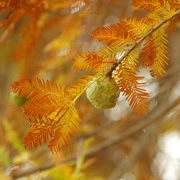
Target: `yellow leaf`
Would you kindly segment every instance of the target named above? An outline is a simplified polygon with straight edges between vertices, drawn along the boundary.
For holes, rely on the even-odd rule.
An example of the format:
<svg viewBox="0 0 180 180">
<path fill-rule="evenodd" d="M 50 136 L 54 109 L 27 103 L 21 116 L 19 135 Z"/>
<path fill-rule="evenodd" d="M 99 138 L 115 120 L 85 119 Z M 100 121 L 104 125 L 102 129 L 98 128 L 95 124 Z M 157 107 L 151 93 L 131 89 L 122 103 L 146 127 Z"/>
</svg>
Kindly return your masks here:
<svg viewBox="0 0 180 180">
<path fill-rule="evenodd" d="M 74 106 L 71 106 L 70 108 L 66 110 L 63 116 L 60 120 L 58 124 L 59 129 L 56 131 L 54 136 L 52 140 L 50 141 L 48 146 L 51 151 L 54 152 L 58 152 L 62 147 L 66 146 L 69 142 L 71 138 L 74 134 L 78 132 L 79 127 L 80 119 L 78 115 L 77 111 Z"/>
</svg>

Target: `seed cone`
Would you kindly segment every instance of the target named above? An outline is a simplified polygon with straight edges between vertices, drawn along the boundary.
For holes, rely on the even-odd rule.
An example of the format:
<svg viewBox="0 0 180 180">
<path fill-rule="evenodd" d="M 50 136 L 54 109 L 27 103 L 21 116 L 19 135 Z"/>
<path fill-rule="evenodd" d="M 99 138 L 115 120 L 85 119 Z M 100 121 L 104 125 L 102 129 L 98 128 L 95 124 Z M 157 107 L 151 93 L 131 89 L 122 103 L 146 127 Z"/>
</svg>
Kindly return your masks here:
<svg viewBox="0 0 180 180">
<path fill-rule="evenodd" d="M 103 109 L 108 109 L 113 107 L 116 105 L 119 89 L 115 81 L 114 80 L 109 78 L 105 76 L 102 76 L 104 77 L 98 79 L 96 78 L 89 82 L 91 83 L 88 84 L 93 84 L 86 90 L 86 94 L 88 99 L 96 109 L 102 110 Z"/>
</svg>

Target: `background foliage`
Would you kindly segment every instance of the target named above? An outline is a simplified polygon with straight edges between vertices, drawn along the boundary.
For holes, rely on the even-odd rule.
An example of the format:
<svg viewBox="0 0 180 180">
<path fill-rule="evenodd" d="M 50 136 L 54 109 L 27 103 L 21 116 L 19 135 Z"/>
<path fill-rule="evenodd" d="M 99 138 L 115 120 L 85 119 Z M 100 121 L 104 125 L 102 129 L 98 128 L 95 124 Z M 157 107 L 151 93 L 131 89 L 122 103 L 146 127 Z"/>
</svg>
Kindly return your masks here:
<svg viewBox="0 0 180 180">
<path fill-rule="evenodd" d="M 148 34 L 148 29 L 152 29 L 160 22 L 169 18 L 179 11 L 180 5 L 179 0 L 165 1 L 157 0 L 139 1 L 133 0 L 135 8 L 131 5 L 132 1 L 116 0 L 86 0 L 82 1 L 72 0 L 66 1 L 50 0 L 0 0 L 0 113 L 0 179 L 58 179 L 86 180 L 90 179 L 101 180 L 106 179 L 115 180 L 119 179 L 128 180 L 136 180 L 180 179 L 178 163 L 180 159 L 180 154 L 176 149 L 180 148 L 179 118 L 179 80 L 180 76 L 179 51 L 180 44 L 179 23 L 179 16 L 166 23 L 165 27 L 159 29 L 151 36 L 147 37 L 147 41 L 139 46 L 126 58 L 116 71 L 115 78 L 124 95 L 130 96 L 130 105 L 120 93 L 116 107 L 103 111 L 98 111 L 91 105 L 85 96 L 80 96 L 77 102 L 68 110 L 64 109 L 79 92 L 79 86 L 90 80 L 91 76 L 82 71 L 77 72 L 76 70 L 90 70 L 98 72 L 103 68 L 115 63 L 115 56 L 118 60 L 119 47 L 124 50 Z M 23 94 L 22 89 L 31 86 L 40 88 L 42 87 L 62 97 L 67 96 L 59 102 L 53 95 L 46 102 L 47 106 L 41 106 L 42 102 L 34 101 L 35 107 L 30 102 L 32 97 L 37 97 L 36 91 L 23 91 L 28 98 L 23 98 L 11 92 L 11 84 L 16 80 L 23 88 L 16 90 Z M 65 119 L 75 117 L 76 121 L 71 122 L 73 126 L 69 129 L 67 134 L 63 133 L 53 135 L 57 127 L 52 125 L 50 120 L 54 115 L 54 110 L 58 110 L 60 117 L 62 112 L 68 112 Z M 137 68 L 141 77 L 143 76 L 146 84 L 145 89 L 149 92 L 149 96 L 136 86 L 136 76 Z M 136 68 L 133 64 L 127 65 L 131 57 L 135 58 L 141 51 L 140 60 L 142 65 L 149 68 L 143 68 L 138 64 Z M 140 93 L 141 101 L 131 101 L 132 94 L 128 89 L 133 87 Z M 43 141 L 48 141 L 49 133 L 53 138 L 49 144 L 49 148 L 54 154 L 49 151 Z M 22 107 L 26 101 L 24 112 L 33 118 L 29 119 L 23 114 Z M 63 134 L 65 134 L 58 145 L 56 138 Z M 123 33 L 128 29 L 133 29 L 128 35 Z M 91 38 L 92 36 L 96 39 L 103 42 L 105 46 Z M 34 139 L 34 134 L 41 134 L 40 138 Z M 42 144 L 39 148 L 25 149 L 25 147 L 36 147 Z M 36 131 L 29 129 L 27 121 Z M 39 78 L 43 80 L 32 81 L 32 78 Z M 139 117 L 131 108 L 139 114 L 146 114 Z M 72 128 L 75 135 L 71 140 Z M 29 84 L 22 79 L 29 79 Z M 147 107 L 147 96 L 150 102 Z M 68 141 L 69 145 L 62 148 Z M 141 7 L 146 10 L 136 10 Z M 126 71 L 130 66 L 132 71 Z M 141 21 L 136 22 L 135 17 Z M 146 17 L 150 19 L 140 20 Z M 64 87 L 70 87 L 67 91 Z M 62 121 L 60 125 L 67 123 Z M 119 34 L 113 33 L 118 30 Z M 73 122 L 79 123 L 74 126 Z M 43 116 L 41 120 L 38 115 Z M 131 20 L 126 17 L 133 17 Z M 18 84 L 14 84 L 15 89 Z"/>
</svg>

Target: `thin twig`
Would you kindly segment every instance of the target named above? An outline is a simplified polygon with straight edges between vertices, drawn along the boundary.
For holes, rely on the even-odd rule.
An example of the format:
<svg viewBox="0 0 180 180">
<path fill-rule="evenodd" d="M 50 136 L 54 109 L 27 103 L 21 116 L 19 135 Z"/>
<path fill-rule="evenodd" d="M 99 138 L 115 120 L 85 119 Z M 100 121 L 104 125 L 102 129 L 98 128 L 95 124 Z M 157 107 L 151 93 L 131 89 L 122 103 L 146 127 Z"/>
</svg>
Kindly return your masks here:
<svg viewBox="0 0 180 180">
<path fill-rule="evenodd" d="M 175 14 L 171 17 L 162 21 L 154 27 L 149 31 L 148 31 L 146 35 L 138 40 L 129 50 L 122 55 L 120 59 L 118 59 L 118 62 L 113 65 L 111 69 L 107 72 L 107 76 L 110 76 L 111 78 L 112 73 L 122 61 L 125 58 L 136 48 L 148 37 L 161 27 L 165 24 L 171 20 L 175 17 L 179 15 L 180 11 L 179 9 L 176 13 L 177 14 Z"/>
</svg>

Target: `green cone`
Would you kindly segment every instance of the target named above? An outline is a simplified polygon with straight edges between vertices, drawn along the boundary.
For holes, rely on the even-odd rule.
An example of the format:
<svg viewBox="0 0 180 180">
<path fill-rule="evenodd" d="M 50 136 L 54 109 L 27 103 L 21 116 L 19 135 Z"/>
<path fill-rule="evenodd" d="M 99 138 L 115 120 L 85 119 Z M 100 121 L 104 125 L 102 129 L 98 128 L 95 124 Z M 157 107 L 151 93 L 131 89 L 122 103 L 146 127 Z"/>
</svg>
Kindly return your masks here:
<svg viewBox="0 0 180 180">
<path fill-rule="evenodd" d="M 117 85 L 114 80 L 109 78 L 105 76 L 101 77 L 103 78 L 96 78 L 89 82 L 89 84 L 92 84 L 86 91 L 86 94 L 88 99 L 96 109 L 102 110 L 103 109 L 108 109 L 113 107 L 116 105 L 119 89 Z M 94 82 L 92 85 L 93 80 Z"/>
</svg>

